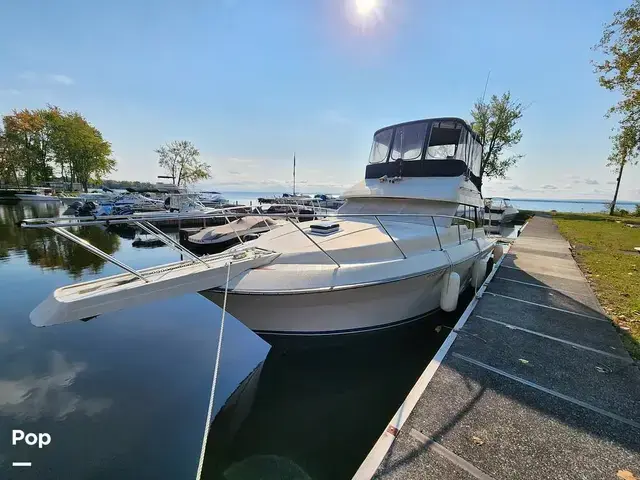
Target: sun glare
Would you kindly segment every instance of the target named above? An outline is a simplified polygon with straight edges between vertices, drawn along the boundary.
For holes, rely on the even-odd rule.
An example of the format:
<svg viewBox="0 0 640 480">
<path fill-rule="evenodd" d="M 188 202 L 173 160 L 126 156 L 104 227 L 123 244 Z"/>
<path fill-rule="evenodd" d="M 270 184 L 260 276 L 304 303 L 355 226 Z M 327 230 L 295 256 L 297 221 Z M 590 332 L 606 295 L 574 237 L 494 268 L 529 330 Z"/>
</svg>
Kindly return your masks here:
<svg viewBox="0 0 640 480">
<path fill-rule="evenodd" d="M 373 12 L 377 5 L 377 0 L 355 0 L 355 4 L 356 10 L 359 15 L 365 16 L 369 15 Z"/>
</svg>

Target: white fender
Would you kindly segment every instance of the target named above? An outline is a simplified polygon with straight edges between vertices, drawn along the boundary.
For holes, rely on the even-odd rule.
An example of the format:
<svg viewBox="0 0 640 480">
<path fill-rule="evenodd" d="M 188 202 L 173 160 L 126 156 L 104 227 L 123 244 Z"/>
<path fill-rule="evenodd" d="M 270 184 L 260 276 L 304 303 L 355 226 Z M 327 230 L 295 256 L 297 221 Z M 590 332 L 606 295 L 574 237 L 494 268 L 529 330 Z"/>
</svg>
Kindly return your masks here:
<svg viewBox="0 0 640 480">
<path fill-rule="evenodd" d="M 444 312 L 452 312 L 457 308 L 460 286 L 460 278 L 459 274 L 455 272 L 452 272 L 445 275 L 441 294 L 440 307 Z"/>
<path fill-rule="evenodd" d="M 500 244 L 496 244 L 493 250 L 493 254 L 494 262 L 496 262 L 503 256 L 504 250 L 502 245 Z"/>
<path fill-rule="evenodd" d="M 472 269 L 472 286 L 477 289 L 481 286 L 485 278 L 487 271 L 487 264 L 488 260 L 486 258 L 484 259 L 478 258 L 474 263 Z"/>
</svg>

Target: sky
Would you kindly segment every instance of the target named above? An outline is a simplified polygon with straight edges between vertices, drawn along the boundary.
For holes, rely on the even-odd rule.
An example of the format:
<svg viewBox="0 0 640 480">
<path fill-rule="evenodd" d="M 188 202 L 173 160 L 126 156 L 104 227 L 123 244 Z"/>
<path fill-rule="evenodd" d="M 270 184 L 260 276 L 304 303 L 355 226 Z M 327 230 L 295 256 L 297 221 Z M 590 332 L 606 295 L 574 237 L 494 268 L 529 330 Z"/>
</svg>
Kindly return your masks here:
<svg viewBox="0 0 640 480">
<path fill-rule="evenodd" d="M 603 116 L 618 97 L 599 86 L 590 61 L 598 56 L 592 49 L 615 10 L 627 7 L 631 0 L 503 0 L 442 2 L 431 0 L 378 0 L 376 8 L 364 15 L 357 13 L 356 0 L 205 0 L 137 2 L 114 0 L 108 2 L 8 0 L 3 5 L 3 31 L 0 37 L 0 113 L 50 104 L 81 112 L 111 143 L 119 168 L 110 178 L 153 182 L 161 173 L 154 149 L 171 140 L 192 140 L 212 169 L 213 177 L 205 185 L 224 191 L 290 191 L 293 157 L 296 153 L 298 191 L 339 193 L 363 178 L 374 130 L 393 123 L 436 116 L 458 116 L 470 121 L 470 109 L 483 92 L 489 71 L 488 95 L 509 92 L 528 107 L 520 123 L 524 140 L 512 151 L 525 156 L 505 179 L 486 182 L 483 194 L 516 198 L 605 199 L 612 197 L 616 175 L 606 167 L 614 121 Z M 640 200 L 640 165 L 625 171 L 619 197 L 624 200 Z"/>
</svg>

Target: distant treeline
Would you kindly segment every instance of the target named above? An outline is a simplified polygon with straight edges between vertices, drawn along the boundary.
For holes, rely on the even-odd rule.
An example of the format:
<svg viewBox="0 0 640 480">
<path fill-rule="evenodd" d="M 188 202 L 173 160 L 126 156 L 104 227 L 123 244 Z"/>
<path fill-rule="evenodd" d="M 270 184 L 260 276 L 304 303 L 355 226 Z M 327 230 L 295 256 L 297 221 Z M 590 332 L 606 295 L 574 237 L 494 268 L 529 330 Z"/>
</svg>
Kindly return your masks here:
<svg viewBox="0 0 640 480">
<path fill-rule="evenodd" d="M 146 189 L 151 190 L 156 188 L 156 184 L 148 182 L 133 181 L 123 180 L 103 180 L 100 184 L 96 184 L 97 188 L 103 186 L 112 189 L 120 189 L 133 188 L 137 190 L 140 189 Z"/>
</svg>

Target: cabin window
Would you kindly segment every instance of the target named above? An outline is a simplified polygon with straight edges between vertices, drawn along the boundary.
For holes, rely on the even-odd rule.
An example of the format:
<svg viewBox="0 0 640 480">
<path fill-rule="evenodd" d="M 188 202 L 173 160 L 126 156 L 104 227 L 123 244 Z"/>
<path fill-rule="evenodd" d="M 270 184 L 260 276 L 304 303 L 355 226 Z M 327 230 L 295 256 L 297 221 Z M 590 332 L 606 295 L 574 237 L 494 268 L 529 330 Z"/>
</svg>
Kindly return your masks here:
<svg viewBox="0 0 640 480">
<path fill-rule="evenodd" d="M 456 158 L 457 149 L 463 129 L 460 123 L 453 121 L 443 121 L 433 123 L 426 156 L 427 159 L 452 159 Z"/>
<path fill-rule="evenodd" d="M 414 123 L 396 127 L 391 153 L 391 160 L 396 160 L 400 159 L 406 161 L 417 160 L 421 159 L 425 136 L 426 136 L 428 123 L 424 122 Z"/>
<path fill-rule="evenodd" d="M 476 207 L 465 205 L 459 205 L 454 216 L 459 218 L 452 219 L 452 225 L 465 225 L 470 229 L 474 227 L 469 221 L 474 221 L 478 226 L 478 211 Z M 466 221 L 462 219 L 470 220 Z"/>
<path fill-rule="evenodd" d="M 385 162 L 388 156 L 389 148 L 392 139 L 393 129 L 389 128 L 376 133 L 374 139 L 369 159 L 369 164 L 381 163 Z"/>
<path fill-rule="evenodd" d="M 482 159 L 482 146 L 476 142 L 472 142 L 472 148 L 470 154 L 470 160 L 468 161 L 468 165 L 471 172 L 476 176 L 480 176 L 480 172 Z"/>
</svg>

